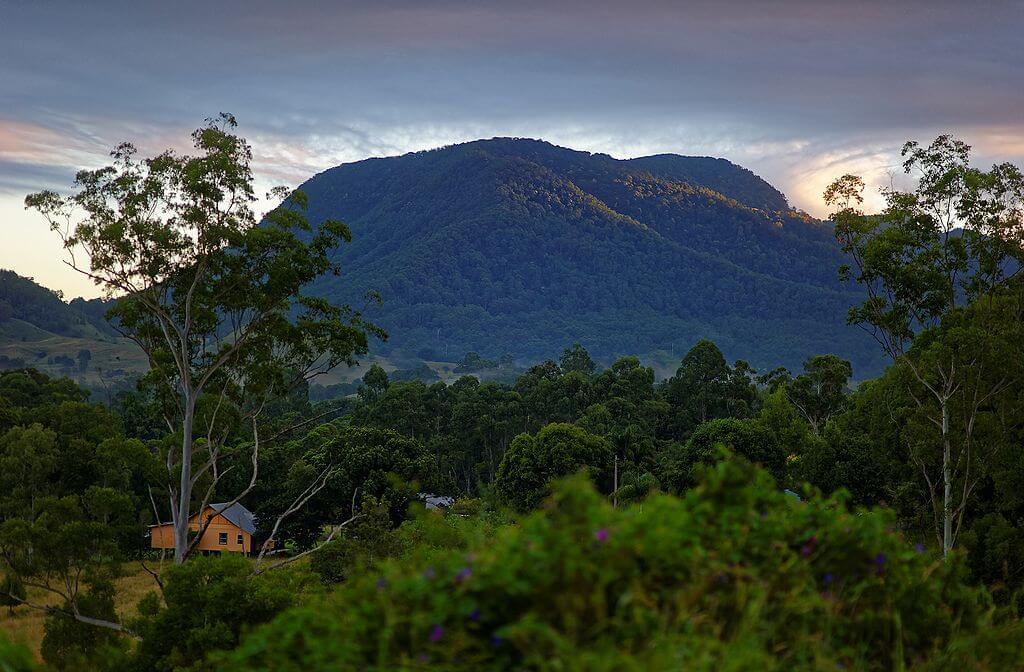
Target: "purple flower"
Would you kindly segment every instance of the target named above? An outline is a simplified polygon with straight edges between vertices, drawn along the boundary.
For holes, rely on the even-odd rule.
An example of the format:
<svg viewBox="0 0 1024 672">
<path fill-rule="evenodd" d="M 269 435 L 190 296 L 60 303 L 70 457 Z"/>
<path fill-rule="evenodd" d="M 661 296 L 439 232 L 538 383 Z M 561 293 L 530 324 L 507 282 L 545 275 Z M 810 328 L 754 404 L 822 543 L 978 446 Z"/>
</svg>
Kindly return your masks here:
<svg viewBox="0 0 1024 672">
<path fill-rule="evenodd" d="M 827 585 L 832 584 L 834 580 L 834 575 L 831 573 L 827 573 L 823 575 L 823 582 Z"/>
<path fill-rule="evenodd" d="M 460 583 L 464 581 L 469 578 L 472 574 L 472 570 L 468 567 L 464 567 L 457 573 L 454 579 L 455 583 Z"/>
<path fill-rule="evenodd" d="M 601 528 L 595 531 L 594 536 L 597 541 L 603 543 L 607 542 L 609 535 L 609 531 L 605 528 Z"/>
<path fill-rule="evenodd" d="M 430 642 L 435 643 L 439 641 L 442 637 L 444 633 L 443 627 L 439 624 L 435 624 L 432 628 L 430 632 L 429 637 Z"/>
<path fill-rule="evenodd" d="M 887 560 L 886 554 L 880 552 L 875 556 L 876 574 L 880 575 L 884 573 L 884 567 Z"/>
<path fill-rule="evenodd" d="M 436 573 L 433 567 L 428 567 L 423 573 L 423 577 L 429 580 L 435 578 Z"/>
<path fill-rule="evenodd" d="M 470 619 L 475 622 L 480 620 L 481 614 L 480 610 L 477 608 L 472 611 L 469 615 Z"/>
<path fill-rule="evenodd" d="M 503 638 L 497 635 L 493 635 L 490 640 L 491 645 L 496 648 L 501 646 L 504 642 Z"/>
<path fill-rule="evenodd" d="M 388 584 L 387 580 L 382 577 L 377 580 L 376 585 L 379 590 L 381 590 L 385 589 L 388 585 Z"/>
<path fill-rule="evenodd" d="M 924 553 L 926 552 L 926 548 L 924 544 L 919 542 L 914 545 L 915 550 L 919 553 Z"/>
</svg>

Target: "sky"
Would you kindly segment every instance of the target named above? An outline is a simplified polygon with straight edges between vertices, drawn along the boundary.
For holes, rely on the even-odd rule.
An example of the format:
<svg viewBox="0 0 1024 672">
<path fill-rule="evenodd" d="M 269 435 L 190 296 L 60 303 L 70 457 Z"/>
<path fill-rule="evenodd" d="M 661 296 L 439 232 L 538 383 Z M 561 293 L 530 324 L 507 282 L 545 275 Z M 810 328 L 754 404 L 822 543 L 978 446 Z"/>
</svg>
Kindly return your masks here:
<svg viewBox="0 0 1024 672">
<path fill-rule="evenodd" d="M 151 155 L 169 147 L 187 150 L 189 132 L 220 111 L 231 112 L 252 144 L 258 187 L 296 186 L 314 173 L 340 163 L 495 136 L 530 137 L 622 158 L 665 152 L 723 157 L 750 168 L 782 190 L 794 206 L 824 217 L 821 193 L 831 179 L 849 171 L 863 175 L 875 192 L 899 171 L 899 148 L 908 138 L 926 142 L 948 131 L 970 143 L 979 166 L 1007 160 L 1024 166 L 1024 2 L 767 0 L 665 1 L 545 0 L 431 0 L 175 2 L 0 0 L 0 264 L 72 296 L 98 294 L 90 282 L 65 266 L 59 241 L 38 215 L 23 209 L 24 195 L 40 189 L 68 190 L 76 170 L 103 166 L 110 148 L 127 139 Z"/>
</svg>

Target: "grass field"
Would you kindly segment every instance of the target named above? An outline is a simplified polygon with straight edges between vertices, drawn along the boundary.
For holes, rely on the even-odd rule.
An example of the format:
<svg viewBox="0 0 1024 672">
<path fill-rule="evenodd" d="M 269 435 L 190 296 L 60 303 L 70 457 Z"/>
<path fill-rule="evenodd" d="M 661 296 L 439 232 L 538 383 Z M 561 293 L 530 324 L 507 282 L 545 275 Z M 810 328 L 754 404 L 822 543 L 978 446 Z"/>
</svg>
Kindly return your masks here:
<svg viewBox="0 0 1024 672">
<path fill-rule="evenodd" d="M 7 608 L 0 608 L 0 631 L 4 632 L 8 638 L 27 647 L 41 660 L 39 652 L 44 633 L 45 612 L 25 606 L 15 607 L 12 615 Z M 153 578 L 137 563 L 128 563 L 124 565 L 125 575 L 117 581 L 117 610 L 122 619 L 136 616 L 136 607 L 139 600 L 148 592 L 156 588 Z M 40 589 L 28 588 L 28 598 L 31 602 L 47 605 L 53 605 L 59 603 L 59 598 Z"/>
</svg>

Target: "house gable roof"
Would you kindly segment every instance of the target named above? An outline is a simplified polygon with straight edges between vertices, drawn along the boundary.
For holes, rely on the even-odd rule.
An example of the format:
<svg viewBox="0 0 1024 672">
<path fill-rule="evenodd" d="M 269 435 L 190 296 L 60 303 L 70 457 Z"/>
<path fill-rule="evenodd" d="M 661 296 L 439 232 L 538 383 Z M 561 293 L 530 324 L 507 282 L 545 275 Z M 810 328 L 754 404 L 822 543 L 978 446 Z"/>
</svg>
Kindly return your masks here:
<svg viewBox="0 0 1024 672">
<path fill-rule="evenodd" d="M 230 522 L 249 534 L 255 534 L 256 528 L 254 514 L 241 504 L 237 502 L 229 506 L 230 503 L 215 503 L 209 505 L 216 513 L 224 517 Z"/>
</svg>

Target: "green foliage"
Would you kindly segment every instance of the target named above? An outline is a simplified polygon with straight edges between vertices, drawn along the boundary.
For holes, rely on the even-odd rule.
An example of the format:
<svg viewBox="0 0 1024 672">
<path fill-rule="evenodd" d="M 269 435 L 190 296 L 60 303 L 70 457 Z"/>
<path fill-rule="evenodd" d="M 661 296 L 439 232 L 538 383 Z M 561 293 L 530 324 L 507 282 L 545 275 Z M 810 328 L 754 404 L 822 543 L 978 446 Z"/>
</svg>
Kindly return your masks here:
<svg viewBox="0 0 1024 672">
<path fill-rule="evenodd" d="M 32 370 L 0 374 L 0 398 L 9 399 L 11 427 L 0 429 L 0 522 L 18 520 L 33 526 L 42 512 L 42 500 L 70 498 L 85 519 L 104 524 L 114 536 L 121 554 L 137 553 L 145 523 L 150 521 L 149 486 L 159 486 L 162 468 L 157 457 L 140 441 L 122 436 L 119 419 L 107 408 L 83 402 L 87 394 L 69 380 L 54 381 Z"/>
<path fill-rule="evenodd" d="M 963 544 L 967 551 L 968 564 L 973 577 L 988 586 L 998 600 L 1008 602 L 1019 592 L 1024 582 L 1021 572 L 1020 560 L 1024 555 L 1024 525 L 1019 521 L 1008 521 L 1001 513 L 993 512 L 983 516 L 976 520 L 964 536 Z M 1016 605 L 1018 617 L 1024 617 L 1024 611 L 1020 610 L 1023 602 Z"/>
<path fill-rule="evenodd" d="M 474 373 L 490 369 L 494 369 L 498 367 L 498 362 L 496 361 L 485 359 L 475 352 L 468 352 L 460 363 L 454 370 L 454 372 L 463 374 Z"/>
<path fill-rule="evenodd" d="M 71 672 L 88 669 L 106 669 L 113 663 L 120 660 L 127 647 L 127 641 L 113 630 L 82 622 L 71 615 L 75 610 L 85 616 L 116 623 L 117 617 L 114 606 L 114 586 L 108 580 L 91 583 L 88 589 L 63 605 L 63 609 L 47 619 L 44 628 L 45 633 L 41 646 L 42 657 L 49 667 L 56 670 Z"/>
<path fill-rule="evenodd" d="M 610 445 L 604 440 L 574 425 L 566 424 L 552 424 L 543 428 L 534 436 L 523 434 L 516 438 L 504 455 L 494 483 L 495 491 L 503 503 L 519 511 L 528 511 L 536 507 L 547 494 L 552 481 L 585 468 L 591 478 L 607 491 L 613 454 Z"/>
<path fill-rule="evenodd" d="M 355 573 L 371 569 L 379 562 L 386 558 L 397 556 L 401 548 L 401 543 L 393 528 L 387 508 L 366 503 L 363 508 L 362 517 L 343 530 L 341 537 L 326 544 L 313 554 L 310 567 L 325 584 L 334 584 L 343 582 Z"/>
<path fill-rule="evenodd" d="M 852 373 L 851 363 L 833 355 L 819 355 L 809 358 L 804 364 L 804 372 L 795 378 L 786 388 L 789 400 L 816 433 L 822 430 L 829 420 L 844 409 L 849 392 L 848 384 Z"/>
<path fill-rule="evenodd" d="M 985 172 L 970 166 L 970 146 L 948 135 L 941 135 L 927 147 L 908 141 L 902 151 L 905 172 L 914 174 L 918 179 L 915 190 L 907 192 L 892 188 L 883 191 L 887 207 L 877 216 L 865 216 L 858 208 L 862 202 L 863 180 L 849 174 L 834 182 L 825 192 L 825 202 L 837 208 L 834 217 L 837 237 L 854 266 L 843 267 L 844 276 L 864 286 L 869 294 L 863 303 L 850 309 L 849 322 L 868 327 L 890 355 L 899 356 L 918 331 L 937 326 L 950 311 L 1002 287 L 1013 265 L 1024 260 L 1016 228 L 1024 195 L 1024 176 L 1013 164 L 1000 164 Z"/>
<path fill-rule="evenodd" d="M 298 571 L 281 570 L 253 576 L 251 562 L 245 558 L 235 555 L 196 557 L 185 564 L 170 568 L 164 575 L 163 606 L 154 598 L 147 599 L 138 622 L 133 625 L 143 638 L 125 670 L 143 672 L 166 672 L 204 669 L 202 660 L 211 651 L 229 649 L 236 645 L 244 629 L 268 621 L 296 601 L 309 578 Z"/>
<path fill-rule="evenodd" d="M 390 378 L 396 382 L 400 381 L 417 380 L 428 384 L 441 381 L 441 378 L 437 372 L 425 363 L 418 364 L 420 365 L 405 369 L 398 369 L 392 372 Z"/>
<path fill-rule="evenodd" d="M 741 420 L 730 418 L 713 420 L 702 425 L 695 431 L 685 445 L 680 448 L 678 444 L 667 454 L 660 481 L 669 492 L 680 493 L 696 484 L 701 470 L 716 463 L 725 455 L 735 454 L 762 466 L 780 483 L 786 483 L 786 453 L 775 435 L 756 420 Z"/>
<path fill-rule="evenodd" d="M 379 399 L 386 391 L 389 385 L 389 379 L 387 374 L 383 368 L 377 364 L 373 364 L 362 379 L 363 385 L 359 390 L 360 397 L 368 403 L 372 403 Z"/>
<path fill-rule="evenodd" d="M 25 587 L 22 581 L 18 575 L 9 571 L 4 576 L 2 581 L 0 581 L 0 606 L 7 606 L 10 615 L 14 614 L 14 608 L 20 606 L 27 596 Z"/>
<path fill-rule="evenodd" d="M 884 512 L 848 513 L 838 500 L 816 500 L 800 503 L 780 492 L 764 474 L 733 460 L 712 469 L 704 483 L 680 500 L 660 495 L 637 507 L 615 510 L 579 478 L 557 489 L 549 507 L 502 531 L 488 544 L 385 564 L 380 573 L 354 581 L 324 601 L 292 609 L 246 638 L 235 652 L 217 658 L 218 670 L 295 670 L 327 668 L 472 670 L 479 669 L 755 669 L 776 670 L 1009 669 L 1024 652 L 1022 626 L 994 621 L 985 592 L 964 584 L 965 570 L 957 557 L 945 562 L 913 549 L 889 531 L 893 518 Z"/>
<path fill-rule="evenodd" d="M 24 647 L 19 645 L 13 644 L 7 640 L 4 634 L 0 632 L 0 672 L 34 672 L 37 668 L 30 652 Z"/>
<path fill-rule="evenodd" d="M 559 361 L 561 370 L 565 373 L 577 372 L 589 376 L 596 372 L 597 367 L 586 349 L 577 342 L 570 348 L 564 349 Z"/>
<path fill-rule="evenodd" d="M 417 492 L 417 486 L 432 492 L 444 492 L 449 486 L 436 467 L 436 462 L 420 442 L 394 431 L 372 427 L 355 427 L 337 422 L 319 426 L 302 438 L 265 453 L 263 466 L 264 480 L 254 492 L 258 519 L 264 527 L 273 524 L 279 514 L 287 509 L 319 474 L 329 472 L 325 486 L 320 493 L 286 521 L 281 530 L 283 538 L 295 541 L 302 548 L 311 547 L 321 537 L 323 526 L 338 524 L 366 506 L 382 506 L 392 521 L 402 521 Z"/>
<path fill-rule="evenodd" d="M 745 417 L 751 413 L 755 397 L 755 390 L 748 374 L 750 368 L 743 362 L 737 362 L 735 367 L 729 367 L 722 353 L 716 345 L 707 339 L 701 339 L 684 356 L 675 375 L 664 383 L 665 400 L 672 406 L 672 415 L 668 423 L 670 437 L 684 440 L 698 426 L 713 419 L 728 417 Z"/>
</svg>

